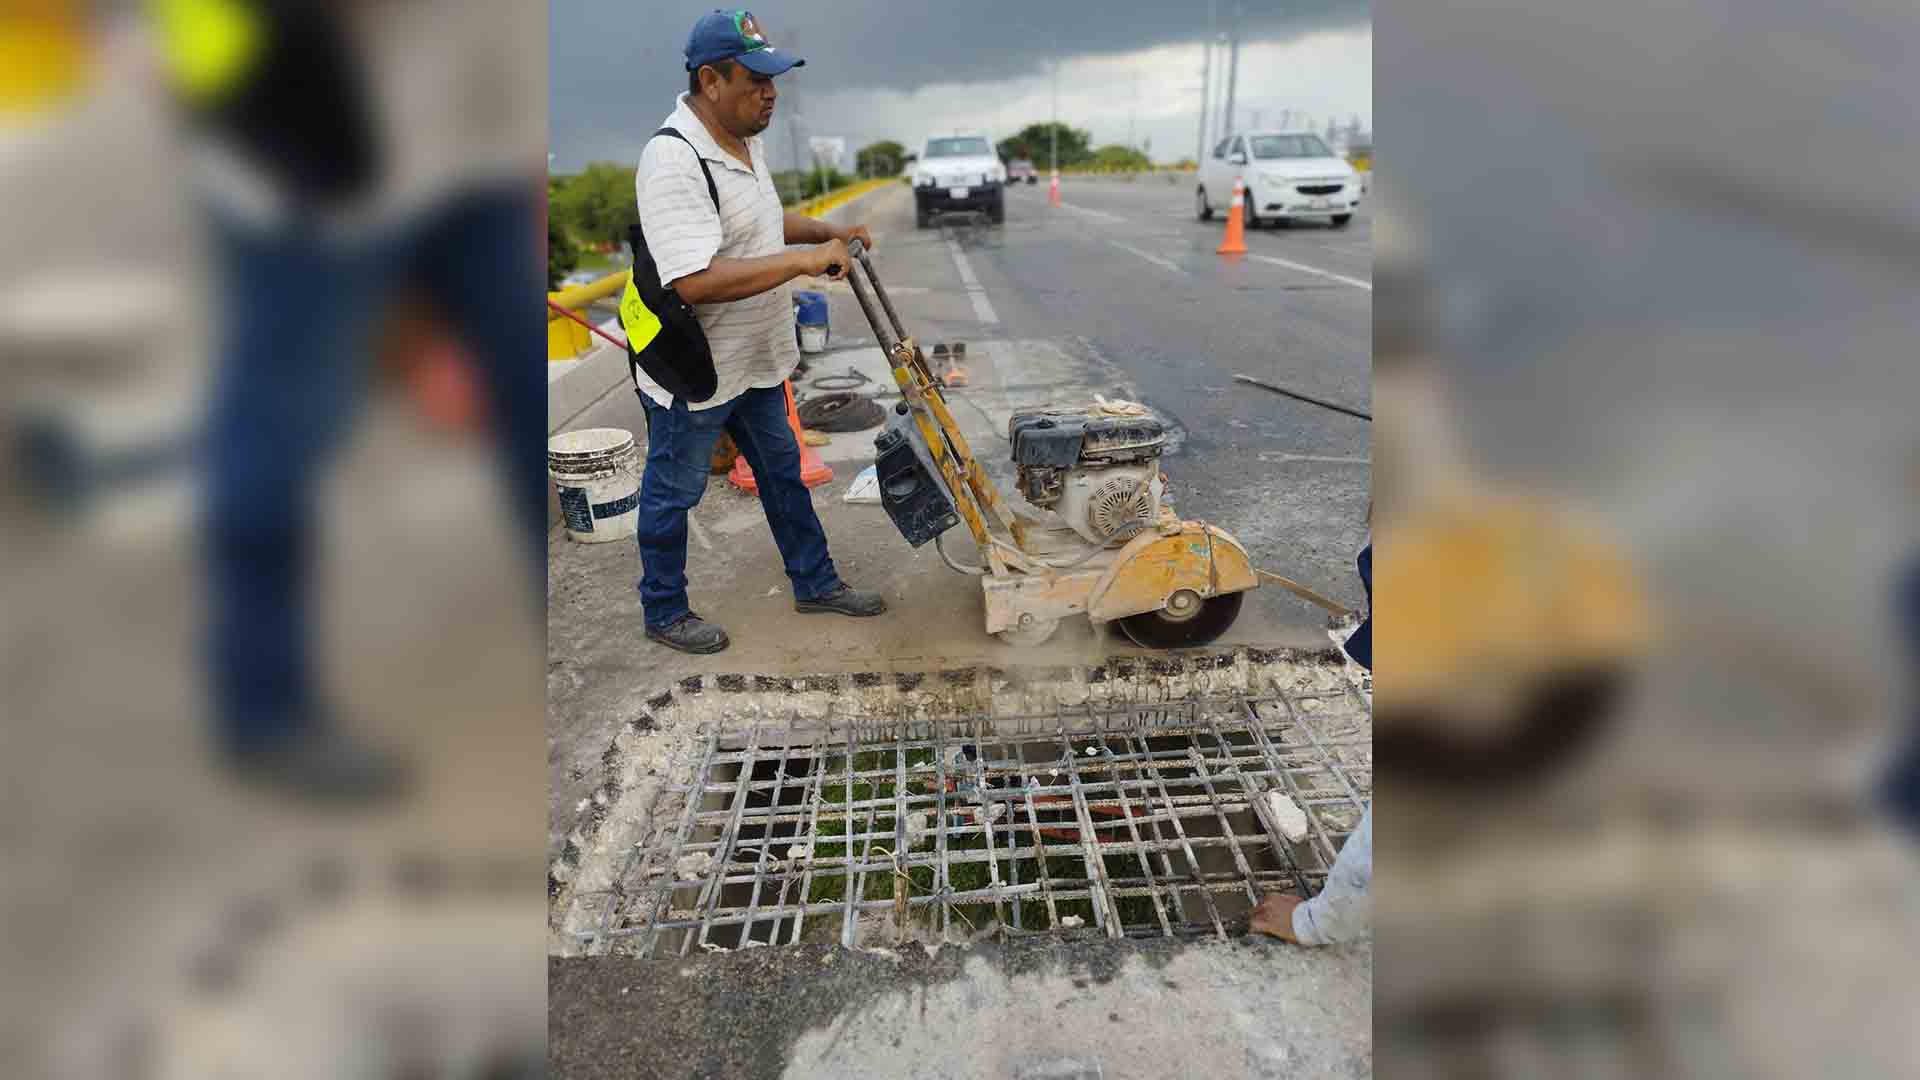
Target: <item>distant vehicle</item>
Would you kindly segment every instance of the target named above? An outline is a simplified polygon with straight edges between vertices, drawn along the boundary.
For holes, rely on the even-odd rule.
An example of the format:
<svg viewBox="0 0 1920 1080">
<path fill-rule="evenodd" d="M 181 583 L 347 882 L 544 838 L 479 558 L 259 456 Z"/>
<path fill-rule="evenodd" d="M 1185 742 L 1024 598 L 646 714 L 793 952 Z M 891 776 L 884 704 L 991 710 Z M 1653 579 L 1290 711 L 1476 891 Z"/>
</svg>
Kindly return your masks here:
<svg viewBox="0 0 1920 1080">
<path fill-rule="evenodd" d="M 1037 172 L 1032 161 L 1025 159 L 1014 159 L 1007 165 L 1007 175 L 1009 184 L 1021 180 L 1030 185 L 1037 183 Z"/>
<path fill-rule="evenodd" d="M 1244 224 L 1255 229 L 1263 220 L 1288 221 L 1301 218 L 1327 216 L 1334 227 L 1346 227 L 1362 198 L 1363 188 L 1359 174 L 1347 161 L 1336 155 L 1316 133 L 1305 131 L 1267 131 L 1234 135 L 1222 140 L 1200 167 L 1195 206 L 1199 220 L 1210 220 L 1216 208 L 1224 210 L 1229 206 L 1236 177 L 1245 182 Z"/>
<path fill-rule="evenodd" d="M 1000 162 L 989 139 L 979 135 L 928 138 L 914 170 L 913 178 L 917 227 L 926 228 L 936 214 L 958 212 L 985 212 L 994 223 L 1004 222 L 1004 189 L 1008 171 Z"/>
</svg>

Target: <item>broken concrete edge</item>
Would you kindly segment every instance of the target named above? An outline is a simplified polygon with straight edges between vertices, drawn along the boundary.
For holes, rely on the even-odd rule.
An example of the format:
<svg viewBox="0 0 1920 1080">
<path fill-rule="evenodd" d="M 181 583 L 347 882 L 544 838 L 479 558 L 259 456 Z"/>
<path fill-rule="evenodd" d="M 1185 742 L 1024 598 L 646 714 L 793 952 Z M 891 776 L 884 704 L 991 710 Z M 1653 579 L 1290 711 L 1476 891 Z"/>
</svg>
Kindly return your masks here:
<svg viewBox="0 0 1920 1080">
<path fill-rule="evenodd" d="M 931 671 L 877 671 L 797 676 L 730 673 L 688 676 L 649 696 L 633 717 L 622 723 L 600 758 L 603 774 L 548 868 L 550 953 L 577 956 L 590 936 L 574 901 L 586 895 L 603 896 L 620 887 L 629 853 L 644 844 L 661 786 L 669 783 L 675 764 L 700 737 L 717 737 L 722 715 L 738 726 L 775 715 L 819 723 L 854 721 L 876 716 L 903 716 L 918 720 L 980 715 L 988 719 L 1053 713 L 1057 709 L 1167 705 L 1216 693 L 1260 693 L 1284 665 L 1316 665 L 1351 687 L 1355 668 L 1339 649 L 1235 647 L 1231 649 L 1110 657 L 1097 664 L 1014 667 L 976 665 Z M 781 706 L 771 710 L 759 698 L 777 695 Z"/>
</svg>

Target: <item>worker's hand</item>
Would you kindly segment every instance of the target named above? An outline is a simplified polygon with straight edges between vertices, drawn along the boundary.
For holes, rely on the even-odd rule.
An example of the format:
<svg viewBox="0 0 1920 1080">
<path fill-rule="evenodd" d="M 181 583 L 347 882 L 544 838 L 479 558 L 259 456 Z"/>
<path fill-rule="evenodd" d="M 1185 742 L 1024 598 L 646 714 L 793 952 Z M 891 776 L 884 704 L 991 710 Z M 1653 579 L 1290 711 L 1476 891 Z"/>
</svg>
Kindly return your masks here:
<svg viewBox="0 0 1920 1080">
<path fill-rule="evenodd" d="M 845 276 L 850 262 L 848 247 L 844 240 L 837 238 L 808 249 L 805 265 L 805 272 L 813 276 L 824 276 L 836 280 Z"/>
<path fill-rule="evenodd" d="M 1300 944 L 1293 930 L 1293 912 L 1303 901 L 1298 897 L 1286 894 L 1276 893 L 1265 896 L 1253 910 L 1250 925 L 1250 932 L 1269 935 L 1290 943 Z"/>
<path fill-rule="evenodd" d="M 876 249 L 874 242 L 867 226 L 863 225 L 858 225 L 840 229 L 836 231 L 837 238 L 849 245 L 857 238 L 862 242 L 866 250 L 870 252 Z"/>
</svg>

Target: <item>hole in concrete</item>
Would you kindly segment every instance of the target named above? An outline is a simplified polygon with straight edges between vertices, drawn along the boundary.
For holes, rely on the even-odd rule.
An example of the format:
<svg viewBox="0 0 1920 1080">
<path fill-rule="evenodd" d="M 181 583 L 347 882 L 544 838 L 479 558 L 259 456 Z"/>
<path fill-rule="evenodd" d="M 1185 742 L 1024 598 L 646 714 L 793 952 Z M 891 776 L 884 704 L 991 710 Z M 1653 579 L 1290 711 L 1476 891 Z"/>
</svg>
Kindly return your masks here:
<svg viewBox="0 0 1920 1080">
<path fill-rule="evenodd" d="M 1319 889 L 1344 837 L 1357 826 L 1372 785 L 1368 704 L 1337 665 L 1285 656 L 1241 669 L 1236 689 L 1213 691 L 1211 674 L 1174 701 L 1164 692 L 1184 675 L 1106 671 L 1098 698 L 1081 675 L 1065 696 L 1050 688 L 1048 711 L 992 706 L 1035 702 L 1032 684 L 1017 701 L 1003 697 L 997 672 L 915 681 L 911 694 L 898 679 L 822 693 L 824 719 L 804 719 L 792 685 L 759 702 L 719 701 L 680 781 L 650 792 L 650 805 L 619 808 L 646 822 L 620 863 L 595 866 L 587 877 L 612 887 L 572 899 L 599 907 L 568 925 L 584 947 L 649 954 L 821 941 L 873 946 L 911 938 L 950 940 L 1083 928 L 1115 938 L 1238 934 L 1256 898 L 1274 890 L 1305 895 Z M 1280 792 L 1307 812 L 1309 835 L 1289 843 L 1267 806 L 1268 792 Z M 1162 700 L 1142 705 L 1122 700 L 1121 679 L 1133 694 L 1156 687 Z M 987 705 L 955 716 L 936 713 L 929 704 Z M 614 857 L 603 844 L 581 864 Z"/>
</svg>

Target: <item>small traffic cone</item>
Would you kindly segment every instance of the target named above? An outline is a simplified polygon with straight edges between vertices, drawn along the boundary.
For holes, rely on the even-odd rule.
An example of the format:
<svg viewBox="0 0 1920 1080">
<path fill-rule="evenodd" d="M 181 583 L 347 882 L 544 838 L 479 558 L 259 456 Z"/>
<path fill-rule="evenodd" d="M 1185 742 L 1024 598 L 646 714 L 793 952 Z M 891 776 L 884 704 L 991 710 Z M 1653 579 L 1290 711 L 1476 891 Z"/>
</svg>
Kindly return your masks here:
<svg viewBox="0 0 1920 1080">
<path fill-rule="evenodd" d="M 786 399 L 788 418 L 801 458 L 801 476 L 804 486 L 811 488 L 831 482 L 834 474 L 807 442 L 800 424 L 790 382 L 783 384 Z M 744 452 L 736 461 L 729 475 L 730 483 L 750 493 L 757 492 L 757 484 Z"/>
<path fill-rule="evenodd" d="M 969 381 L 966 365 L 965 343 L 954 343 L 948 353 L 948 366 L 942 376 L 943 383 L 947 388 L 966 387 Z"/>
<path fill-rule="evenodd" d="M 1050 205 L 1057 208 L 1061 206 L 1059 173 L 1056 167 L 1051 173 L 1049 196 Z"/>
<path fill-rule="evenodd" d="M 1236 178 L 1227 222 L 1225 237 L 1216 251 L 1217 254 L 1244 254 L 1248 252 L 1244 234 L 1244 200 L 1246 196 L 1243 182 Z"/>
</svg>

